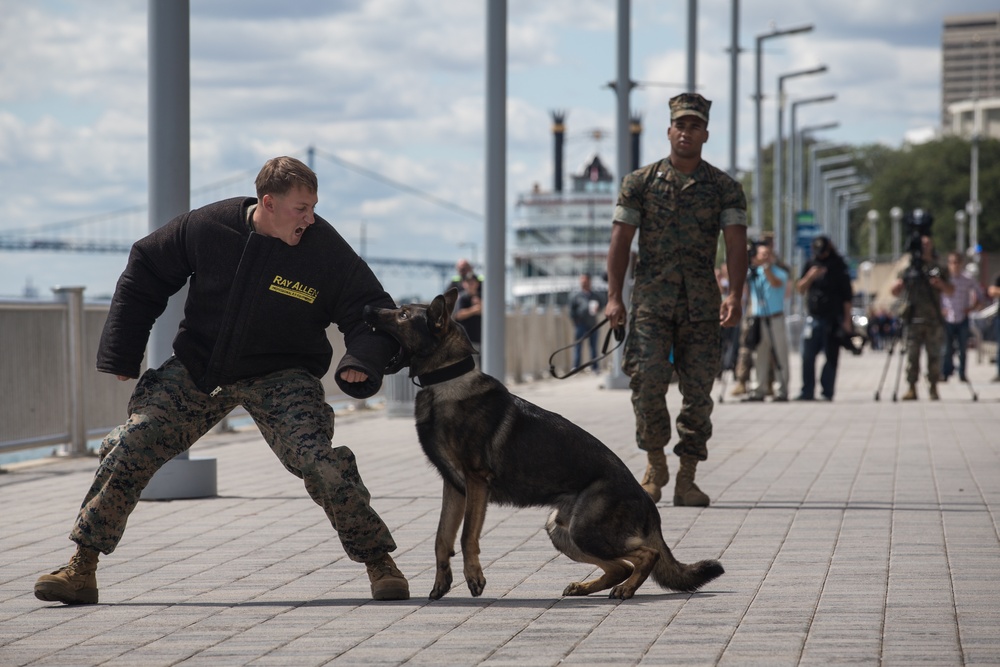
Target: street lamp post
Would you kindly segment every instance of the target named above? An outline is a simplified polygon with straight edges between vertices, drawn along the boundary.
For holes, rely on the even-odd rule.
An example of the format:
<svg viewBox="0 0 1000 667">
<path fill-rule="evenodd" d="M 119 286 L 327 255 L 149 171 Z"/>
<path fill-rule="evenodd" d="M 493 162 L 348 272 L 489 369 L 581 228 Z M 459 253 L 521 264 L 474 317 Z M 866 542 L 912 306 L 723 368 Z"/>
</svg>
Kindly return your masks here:
<svg viewBox="0 0 1000 667">
<path fill-rule="evenodd" d="M 849 188 L 840 193 L 841 204 L 840 213 L 840 230 L 841 234 L 840 245 L 845 256 L 849 253 L 850 233 L 850 213 L 862 204 L 871 200 L 871 196 L 867 191 L 867 185 L 860 184 Z"/>
<path fill-rule="evenodd" d="M 798 134 L 797 141 L 794 145 L 796 160 L 796 168 L 793 169 L 794 175 L 792 197 L 792 208 L 797 211 L 805 209 L 804 186 L 807 163 L 805 157 L 804 143 L 807 136 L 820 131 L 838 128 L 840 122 L 830 122 L 822 124 L 802 127 Z M 835 144 L 827 142 L 818 142 L 809 147 L 812 153 L 830 148 L 835 148 Z M 800 157 L 803 164 L 797 164 Z"/>
<path fill-rule="evenodd" d="M 797 172 L 797 165 L 799 152 L 797 137 L 797 110 L 799 106 L 836 100 L 835 94 L 818 97 L 808 98 L 796 101 L 791 104 L 790 135 L 791 144 L 789 152 L 788 167 L 786 175 L 786 189 L 783 197 L 788 201 L 786 214 L 777 224 L 784 224 L 785 231 L 784 235 L 789 251 L 794 248 L 793 237 L 794 216 L 797 209 L 795 197 L 795 184 Z"/>
<path fill-rule="evenodd" d="M 956 251 L 965 255 L 966 250 L 965 239 L 965 227 L 967 219 L 967 213 L 963 210 L 957 210 L 954 215 L 954 217 L 956 224 Z"/>
<path fill-rule="evenodd" d="M 817 142 L 808 147 L 808 157 L 803 166 L 803 171 L 809 173 L 808 179 L 808 204 L 806 197 L 806 190 L 805 183 L 803 183 L 801 194 L 802 205 L 804 209 L 815 211 L 818 197 L 817 190 L 818 171 L 817 166 L 818 155 L 820 152 L 844 148 L 841 146 L 831 142 Z"/>
<path fill-rule="evenodd" d="M 969 244 L 973 253 L 973 261 L 978 266 L 979 260 L 978 221 L 982 208 L 978 197 L 979 175 L 979 145 L 981 136 L 982 120 L 982 110 L 979 100 L 979 55 L 977 51 L 974 62 L 973 105 L 973 123 L 971 141 L 970 168 L 970 196 L 966 207 L 966 211 L 969 217 Z M 973 42 L 978 43 L 982 37 L 977 33 L 973 37 Z"/>
<path fill-rule="evenodd" d="M 895 260 L 900 256 L 901 248 L 901 222 L 903 215 L 902 209 L 898 206 L 893 206 L 890 211 L 890 218 L 892 222 L 892 259 Z"/>
<path fill-rule="evenodd" d="M 823 207 L 822 192 L 822 175 L 824 170 L 829 167 L 845 164 L 851 162 L 853 158 L 852 154 L 842 153 L 828 156 L 821 158 L 817 158 L 818 147 L 815 146 L 810 148 L 811 171 L 811 183 L 810 206 L 816 215 L 818 216 Z M 833 146 L 825 146 L 831 148 Z"/>
<path fill-rule="evenodd" d="M 831 182 L 838 184 L 845 183 L 844 179 L 854 179 L 848 184 L 853 185 L 860 181 L 856 176 L 856 169 L 852 167 L 840 168 L 821 173 L 821 179 L 823 183 L 821 187 L 822 195 L 819 199 L 820 206 L 817 207 L 816 214 L 825 233 L 833 237 L 836 224 L 836 217 L 830 192 Z"/>
<path fill-rule="evenodd" d="M 872 300 L 872 276 L 875 264 L 871 261 L 867 260 L 860 263 L 859 268 L 864 278 L 865 291 L 864 294 L 864 306 L 866 316 L 869 316 Z"/>
<path fill-rule="evenodd" d="M 972 260 L 978 264 L 979 260 L 978 225 L 978 218 L 982 211 L 982 206 L 977 194 L 978 186 L 978 167 L 973 172 L 973 198 L 966 204 L 966 212 L 969 217 L 969 246 L 973 254 Z M 974 148 L 977 155 L 976 159 L 978 160 L 978 145 L 974 144 Z"/>
<path fill-rule="evenodd" d="M 768 33 L 756 36 L 755 63 L 755 166 L 753 188 L 753 212 L 752 227 L 759 233 L 763 228 L 762 176 L 763 172 L 762 161 L 762 115 L 761 111 L 762 99 L 762 55 L 763 43 L 769 39 L 812 31 L 815 26 L 811 24 L 784 30 L 775 29 Z"/>
<path fill-rule="evenodd" d="M 868 223 L 869 233 L 869 259 L 873 264 L 876 260 L 877 254 L 877 226 L 880 216 L 879 211 L 872 209 L 867 212 L 866 218 Z"/>
<path fill-rule="evenodd" d="M 846 254 L 847 250 L 842 242 L 844 235 L 841 225 L 841 219 L 839 207 L 839 200 L 835 199 L 839 190 L 861 184 L 860 179 L 853 173 L 839 177 L 834 177 L 833 172 L 824 175 L 824 183 L 825 205 L 824 212 L 825 222 L 829 222 L 829 227 L 824 230 L 840 246 L 842 254 Z M 853 168 L 844 172 L 853 172 Z"/>
<path fill-rule="evenodd" d="M 788 79 L 827 72 L 827 67 L 823 65 L 809 69 L 797 71 L 780 75 L 777 79 L 777 124 L 775 144 L 773 159 L 773 181 L 772 185 L 773 195 L 773 205 L 772 224 L 775 234 L 775 249 L 780 254 L 784 249 L 784 241 L 782 231 L 784 217 L 782 213 L 783 195 L 783 170 L 784 166 L 783 135 L 783 118 L 785 102 L 784 97 L 784 82 Z"/>
<path fill-rule="evenodd" d="M 740 25 L 739 16 L 739 0 L 731 0 L 731 18 L 730 22 L 731 32 L 730 59 L 730 130 L 729 153 L 729 174 L 734 180 L 737 176 L 737 155 L 738 143 L 737 139 L 738 127 L 738 106 L 739 56 L 741 52 L 739 45 L 739 29 Z"/>
</svg>

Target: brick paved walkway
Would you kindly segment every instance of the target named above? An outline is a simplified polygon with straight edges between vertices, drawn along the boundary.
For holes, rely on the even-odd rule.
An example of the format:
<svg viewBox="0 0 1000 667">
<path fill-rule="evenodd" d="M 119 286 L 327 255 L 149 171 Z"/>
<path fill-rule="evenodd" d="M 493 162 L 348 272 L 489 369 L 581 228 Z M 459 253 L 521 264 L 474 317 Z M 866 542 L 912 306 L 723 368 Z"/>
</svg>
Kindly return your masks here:
<svg viewBox="0 0 1000 667">
<path fill-rule="evenodd" d="M 892 403 L 895 360 L 879 403 L 872 400 L 886 357 L 868 352 L 844 359 L 834 403 L 741 404 L 729 397 L 716 407 L 711 457 L 699 470 L 699 484 L 714 500 L 707 510 L 660 504 L 667 541 L 683 562 L 718 557 L 728 572 L 694 596 L 663 591 L 648 581 L 631 601 L 559 597 L 564 585 L 592 572 L 554 552 L 542 527 L 548 510 L 490 507 L 482 545 L 487 586 L 483 597 L 473 599 L 460 581 L 442 601 L 429 602 L 441 481 L 422 457 L 411 421 L 373 412 L 340 416 L 335 441 L 353 447 L 376 506 L 400 545 L 395 557 L 412 584 L 410 602 L 371 602 L 364 568 L 346 559 L 324 516 L 251 428 L 202 440 L 192 454 L 218 459 L 218 499 L 141 503 L 117 552 L 101 559 L 101 605 L 71 608 L 37 601 L 30 592 L 36 576 L 65 562 L 72 550 L 66 536 L 95 466 L 95 459 L 63 460 L 0 475 L 0 665 L 517 665 L 822 665 L 1000 664 L 1000 537 L 1000 384 L 991 384 L 992 366 L 976 365 L 969 370 L 980 397 L 973 403 L 964 385 L 943 385 L 941 402 Z M 632 440 L 633 422 L 627 391 L 599 389 L 595 376 L 514 387 L 525 398 L 566 415 L 611 445 L 638 475 L 645 465 Z M 673 387 L 668 401 L 675 411 L 680 401 Z"/>
</svg>

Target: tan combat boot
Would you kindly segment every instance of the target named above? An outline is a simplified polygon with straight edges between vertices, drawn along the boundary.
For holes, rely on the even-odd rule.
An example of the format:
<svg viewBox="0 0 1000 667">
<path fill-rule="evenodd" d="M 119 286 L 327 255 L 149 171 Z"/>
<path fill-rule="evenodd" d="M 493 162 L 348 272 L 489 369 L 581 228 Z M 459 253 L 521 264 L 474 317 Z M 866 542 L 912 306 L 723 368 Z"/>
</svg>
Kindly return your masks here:
<svg viewBox="0 0 1000 667">
<path fill-rule="evenodd" d="M 916 386 L 914 384 L 910 384 L 907 392 L 903 395 L 902 400 L 907 401 L 917 400 Z"/>
<path fill-rule="evenodd" d="M 661 498 L 661 487 L 665 486 L 669 481 L 669 471 L 667 465 L 665 454 L 663 449 L 647 451 L 648 465 L 641 483 L 642 487 L 653 500 L 658 503 Z"/>
<path fill-rule="evenodd" d="M 371 584 L 372 597 L 376 600 L 409 600 L 408 582 L 395 564 L 389 553 L 365 564 Z"/>
<path fill-rule="evenodd" d="M 710 503 L 710 499 L 694 482 L 696 467 L 699 460 L 694 456 L 683 454 L 680 458 L 680 467 L 677 473 L 675 485 L 674 506 L 707 507 Z"/>
<path fill-rule="evenodd" d="M 929 396 L 930 400 L 935 401 L 939 400 L 939 395 L 937 389 L 936 383 L 931 383 L 929 386 Z"/>
<path fill-rule="evenodd" d="M 37 580 L 34 589 L 35 596 L 40 600 L 51 602 L 61 602 L 67 604 L 97 604 L 98 594 L 96 571 L 99 555 L 98 551 L 79 546 L 76 552 L 71 558 L 68 564 L 49 574 L 43 575 Z"/>
<path fill-rule="evenodd" d="M 747 389 L 746 386 L 746 382 L 738 381 L 733 387 L 730 393 L 731 396 L 740 396 L 746 394 Z"/>
</svg>

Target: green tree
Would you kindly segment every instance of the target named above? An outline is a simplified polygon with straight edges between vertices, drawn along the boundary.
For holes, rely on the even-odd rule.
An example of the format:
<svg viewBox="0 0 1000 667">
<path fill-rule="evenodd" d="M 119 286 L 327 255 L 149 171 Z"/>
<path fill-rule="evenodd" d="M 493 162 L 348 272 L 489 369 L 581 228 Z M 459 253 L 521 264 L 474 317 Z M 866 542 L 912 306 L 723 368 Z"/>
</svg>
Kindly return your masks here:
<svg viewBox="0 0 1000 667">
<path fill-rule="evenodd" d="M 852 215 L 852 238 L 857 239 L 866 228 L 865 215 L 870 208 L 879 211 L 879 249 L 882 254 L 891 252 L 891 207 L 899 206 L 905 213 L 920 208 L 931 213 L 934 220 L 932 234 L 936 247 L 942 252 L 956 247 L 955 212 L 965 208 L 970 193 L 971 143 L 953 136 L 918 145 L 908 145 L 895 151 L 882 146 L 866 146 L 859 149 L 858 170 L 870 178 L 871 205 Z M 993 139 L 980 141 L 979 174 L 979 197 L 983 210 L 979 218 L 979 242 L 985 250 L 1000 250 L 1000 191 L 995 186 L 1000 180 L 1000 141 Z M 904 227 L 902 242 L 906 251 L 907 231 Z M 966 244 L 970 240 L 966 230 Z"/>
<path fill-rule="evenodd" d="M 871 200 L 850 213 L 849 247 L 841 250 L 854 257 L 868 256 L 867 212 L 874 209 L 879 213 L 877 240 L 879 256 L 887 257 L 892 251 L 890 210 L 896 206 L 908 213 L 920 208 L 931 213 L 934 220 L 932 232 L 936 247 L 942 252 L 956 248 L 955 211 L 964 210 L 970 195 L 971 141 L 955 137 L 946 137 L 929 142 L 895 148 L 879 144 L 839 148 L 838 152 L 854 152 L 853 165 L 861 180 L 867 184 Z M 983 139 L 979 145 L 979 198 L 982 207 L 978 228 L 978 240 L 985 252 L 1000 252 L 1000 182 L 1000 139 Z M 772 230 L 772 163 L 773 145 L 764 149 L 762 189 L 763 230 Z M 743 185 L 749 197 L 752 193 L 753 175 L 751 171 L 743 175 Z M 809 189 L 810 165 L 804 166 L 806 193 Z M 904 253 L 908 239 L 905 227 L 900 231 Z M 968 226 L 965 243 L 970 241 Z"/>
</svg>

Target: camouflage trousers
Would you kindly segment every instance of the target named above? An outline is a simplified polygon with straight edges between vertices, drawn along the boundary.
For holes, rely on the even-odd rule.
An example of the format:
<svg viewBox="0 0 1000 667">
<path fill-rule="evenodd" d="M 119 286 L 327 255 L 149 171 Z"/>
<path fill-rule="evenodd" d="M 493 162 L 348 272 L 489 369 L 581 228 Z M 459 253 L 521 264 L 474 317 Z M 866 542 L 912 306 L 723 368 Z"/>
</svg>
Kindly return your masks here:
<svg viewBox="0 0 1000 667">
<path fill-rule="evenodd" d="M 366 562 L 394 550 L 396 546 L 386 525 L 370 505 L 370 495 L 359 474 L 354 454 L 346 447 L 333 447 L 334 412 L 327 402 L 321 381 L 300 369 L 289 369 L 227 385 L 214 398 L 197 387 L 185 367 L 173 357 L 157 369 L 147 370 L 139 381 L 128 404 L 129 419 L 106 436 L 100 448 L 100 463 L 69 538 L 78 544 L 110 554 L 117 546 L 143 490 L 159 467 L 187 449 L 238 405 L 242 405 L 254 420 L 269 446 L 287 470 L 303 480 L 309 496 L 324 509 L 348 556 L 356 562 Z"/>
<path fill-rule="evenodd" d="M 918 383 L 920 368 L 920 358 L 921 348 L 926 349 L 927 367 L 927 379 L 931 384 L 935 384 L 940 380 L 942 357 L 942 349 L 944 341 L 944 331 L 939 322 L 913 322 L 907 329 L 906 350 L 906 377 L 908 384 L 914 385 Z"/>
<path fill-rule="evenodd" d="M 686 306 L 682 305 L 671 314 L 657 304 L 633 304 L 622 366 L 625 373 L 630 376 L 631 398 L 636 419 L 636 440 L 639 448 L 648 451 L 665 448 L 671 437 L 671 419 L 666 402 L 666 394 L 675 368 L 678 374 L 682 405 L 676 420 L 678 441 L 673 450 L 676 455 L 692 455 L 701 460 L 707 460 L 707 443 L 712 434 L 711 414 L 714 404 L 710 394 L 719 369 L 720 326 L 718 320 L 690 322 Z M 668 360 L 673 349 L 674 363 Z"/>
</svg>

